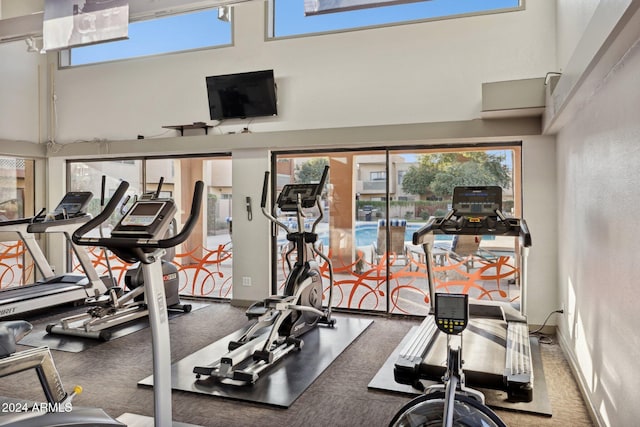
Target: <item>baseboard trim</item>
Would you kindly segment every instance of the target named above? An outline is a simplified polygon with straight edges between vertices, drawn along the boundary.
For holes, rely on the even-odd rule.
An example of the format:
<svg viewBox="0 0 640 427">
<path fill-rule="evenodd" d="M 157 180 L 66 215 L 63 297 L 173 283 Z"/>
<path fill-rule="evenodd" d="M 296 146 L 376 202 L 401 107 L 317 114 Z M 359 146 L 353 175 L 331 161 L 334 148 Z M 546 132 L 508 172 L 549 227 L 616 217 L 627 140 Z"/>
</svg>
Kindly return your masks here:
<svg viewBox="0 0 640 427">
<path fill-rule="evenodd" d="M 587 384 L 586 380 L 579 369 L 576 357 L 570 346 L 568 341 L 559 328 L 557 328 L 556 333 L 559 345 L 567 361 L 578 386 L 580 392 L 587 408 L 587 410 L 592 421 L 597 427 L 605 427 L 607 425 L 596 410 L 588 390 Z"/>
</svg>

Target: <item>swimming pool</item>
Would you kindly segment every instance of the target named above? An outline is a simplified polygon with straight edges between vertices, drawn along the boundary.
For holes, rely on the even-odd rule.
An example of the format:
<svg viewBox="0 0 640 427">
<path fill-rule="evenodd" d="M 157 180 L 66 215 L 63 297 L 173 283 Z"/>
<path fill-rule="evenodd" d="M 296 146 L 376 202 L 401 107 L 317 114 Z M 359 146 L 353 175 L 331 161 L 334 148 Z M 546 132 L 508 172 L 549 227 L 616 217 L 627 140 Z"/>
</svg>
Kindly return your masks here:
<svg viewBox="0 0 640 427">
<path fill-rule="evenodd" d="M 375 243 L 377 243 L 378 227 L 377 222 L 358 222 L 355 227 L 355 239 L 357 247 L 370 246 Z M 425 223 L 408 223 L 406 227 L 404 240 L 409 242 L 412 241 L 413 233 L 423 227 Z M 328 230 L 319 231 L 319 238 L 325 246 L 329 244 L 328 237 Z M 436 240 L 444 241 L 448 241 L 452 240 L 452 236 L 442 235 L 435 235 Z"/>
<path fill-rule="evenodd" d="M 378 222 L 357 222 L 355 228 L 355 235 L 356 247 L 370 246 L 377 242 L 378 226 Z M 419 230 L 426 223 L 407 223 L 404 240 L 411 243 L 413 237 L 413 233 Z M 318 226 L 318 238 L 325 246 L 329 246 L 329 232 L 327 223 L 323 223 Z M 453 239 L 453 235 L 441 235 L 435 234 L 435 240 L 445 242 L 449 242 Z M 286 244 L 286 239 L 283 232 L 278 237 L 278 245 Z M 495 236 L 483 236 L 483 240 L 494 240 Z"/>
</svg>

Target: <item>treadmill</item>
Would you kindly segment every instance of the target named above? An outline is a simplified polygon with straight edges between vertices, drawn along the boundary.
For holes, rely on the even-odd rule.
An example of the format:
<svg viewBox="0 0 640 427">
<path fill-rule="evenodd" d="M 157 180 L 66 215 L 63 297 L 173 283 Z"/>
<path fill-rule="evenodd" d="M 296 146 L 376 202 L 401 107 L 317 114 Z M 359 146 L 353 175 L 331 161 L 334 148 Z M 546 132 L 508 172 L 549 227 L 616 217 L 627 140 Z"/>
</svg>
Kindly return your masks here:
<svg viewBox="0 0 640 427">
<path fill-rule="evenodd" d="M 0 319 L 10 317 L 35 310 L 86 299 L 106 292 L 106 287 L 96 271 L 87 252 L 72 242 L 71 236 L 74 231 L 91 218 L 86 212 L 86 208 L 92 198 L 92 192 L 67 192 L 54 211 L 45 215 L 43 210 L 34 217 L 24 218 L 14 220 L 0 221 L 0 232 L 9 232 L 16 233 L 27 249 L 36 267 L 42 278 L 34 283 L 0 290 Z M 62 233 L 73 251 L 86 275 L 72 274 L 55 275 L 35 238 L 38 233 Z"/>
<path fill-rule="evenodd" d="M 533 370 L 526 312 L 526 260 L 531 242 L 531 237 L 525 219 L 507 218 L 502 211 L 502 188 L 495 186 L 475 186 L 471 187 L 455 187 L 451 210 L 443 217 L 432 217 L 425 226 L 413 234 L 413 245 L 422 245 L 425 254 L 430 301 L 435 301 L 434 267 L 432 257 L 432 249 L 435 235 L 512 236 L 517 239 L 517 250 L 519 257 L 519 274 L 521 290 L 519 308 L 514 307 L 510 302 L 475 300 L 469 303 L 470 320 L 465 339 L 465 363 L 464 367 L 466 382 L 470 387 L 505 390 L 510 401 L 530 402 L 533 398 Z M 410 337 L 400 351 L 394 367 L 395 382 L 411 385 L 418 389 L 423 390 L 420 380 L 440 381 L 446 370 L 446 335 L 439 332 L 434 319 L 434 308 L 432 303 L 429 313 L 419 327 L 412 329 Z"/>
</svg>

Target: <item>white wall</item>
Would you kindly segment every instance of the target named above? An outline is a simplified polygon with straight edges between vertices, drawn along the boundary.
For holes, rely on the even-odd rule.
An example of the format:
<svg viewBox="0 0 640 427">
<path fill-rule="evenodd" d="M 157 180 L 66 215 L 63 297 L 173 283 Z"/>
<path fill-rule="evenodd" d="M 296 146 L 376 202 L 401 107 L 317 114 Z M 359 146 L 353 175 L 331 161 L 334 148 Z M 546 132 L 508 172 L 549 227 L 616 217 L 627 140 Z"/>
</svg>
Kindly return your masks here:
<svg viewBox="0 0 640 427">
<path fill-rule="evenodd" d="M 233 264 L 233 298 L 238 301 L 251 302 L 265 298 L 270 295 L 271 278 L 270 274 L 271 256 L 270 224 L 260 211 L 261 192 L 264 172 L 270 169 L 269 152 L 265 149 L 245 149 L 232 152 L 234 166 L 232 171 L 233 177 L 233 249 L 234 253 Z M 245 197 L 252 197 L 253 220 L 248 220 L 245 202 Z M 250 286 L 243 285 L 248 278 Z"/>
<path fill-rule="evenodd" d="M 45 56 L 31 52 L 27 52 L 27 46 L 24 40 L 0 44 L 0 107 L 0 140 L 26 141 L 34 143 L 41 142 L 46 139 L 46 124 L 47 118 L 44 101 L 44 95 L 46 91 L 46 66 Z"/>
<path fill-rule="evenodd" d="M 541 325 L 548 313 L 560 307 L 557 295 L 557 228 L 555 220 L 558 212 L 556 196 L 556 174 L 554 160 L 556 156 L 556 145 L 555 138 L 550 136 L 544 137 L 528 137 L 523 140 L 522 191 L 524 196 L 523 205 L 523 216 L 526 220 L 532 236 L 532 246 L 529 252 L 527 267 L 528 273 L 526 309 L 530 323 Z M 548 323 L 553 326 L 556 319 Z"/>
<path fill-rule="evenodd" d="M 637 357 L 640 352 L 637 255 L 640 251 L 640 222 L 634 212 L 640 207 L 638 195 L 640 152 L 637 147 L 640 136 L 640 73 L 640 7 L 629 2 L 601 2 L 587 26 L 577 23 L 574 28 L 584 28 L 584 33 L 570 36 L 580 40 L 568 66 L 581 62 L 588 64 L 581 75 L 571 77 L 577 82 L 575 94 L 566 101 L 561 115 L 569 118 L 555 120 L 560 125 L 557 133 L 559 297 L 565 311 L 559 322 L 559 337 L 600 425 L 615 426 L 637 425 L 640 413 L 636 398 L 640 375 L 637 366 Z M 601 46 L 591 42 L 600 25 L 611 25 L 611 15 L 619 11 L 619 21 L 601 42 L 607 49 L 593 58 L 579 58 L 581 52 L 600 52 Z M 563 44 L 564 33 L 559 32 L 559 44 Z"/>
</svg>

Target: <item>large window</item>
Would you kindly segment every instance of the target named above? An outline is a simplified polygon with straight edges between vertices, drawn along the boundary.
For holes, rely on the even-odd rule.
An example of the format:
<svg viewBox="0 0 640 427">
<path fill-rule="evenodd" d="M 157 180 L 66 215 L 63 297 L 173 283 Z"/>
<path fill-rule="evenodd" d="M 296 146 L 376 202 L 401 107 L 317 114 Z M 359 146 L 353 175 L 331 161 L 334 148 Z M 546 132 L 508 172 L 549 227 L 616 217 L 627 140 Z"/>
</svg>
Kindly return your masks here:
<svg viewBox="0 0 640 427">
<path fill-rule="evenodd" d="M 201 11 L 129 23 L 129 39 L 105 43 L 71 49 L 68 56 L 62 56 L 62 66 L 72 66 L 152 55 L 198 49 L 216 46 L 230 45 L 232 41 L 231 22 L 218 19 L 218 9 L 211 9 Z"/>
<path fill-rule="evenodd" d="M 412 245 L 412 233 L 421 228 L 431 216 L 444 216 L 450 208 L 453 187 L 457 185 L 500 185 L 503 189 L 503 213 L 517 216 L 520 212 L 520 144 L 507 144 L 467 148 L 451 147 L 404 150 L 348 151 L 313 153 L 280 153 L 275 156 L 278 193 L 284 183 L 312 182 L 326 164 L 330 166 L 328 185 L 322 199 L 325 218 L 318 228 L 318 246 L 331 261 L 334 273 L 333 306 L 342 308 L 382 312 L 423 315 L 427 314 L 429 306 L 426 259 L 422 247 Z M 478 247 L 469 251 L 448 235 L 437 242 L 434 277 L 436 289 L 452 292 L 467 292 L 474 298 L 507 301 L 518 304 L 520 295 L 517 252 L 515 239 L 484 236 L 474 240 Z M 282 293 L 289 268 L 287 257 L 291 247 L 282 231 L 274 240 L 274 289 Z M 328 294 L 328 265 L 319 258 L 324 277 L 326 306 Z M 312 221 L 314 213 L 308 213 L 307 220 Z M 281 217 L 283 224 L 291 220 Z"/>
<path fill-rule="evenodd" d="M 203 180 L 206 190 L 206 200 L 203 204 L 200 224 L 195 227 L 188 240 L 177 248 L 172 261 L 178 268 L 180 276 L 180 295 L 228 299 L 232 298 L 231 194 L 231 158 L 227 156 L 202 158 L 198 157 L 94 161 L 73 161 L 68 163 L 69 189 L 76 191 L 91 191 L 96 195 L 88 210 L 94 215 L 100 211 L 100 189 L 102 176 L 106 176 L 106 198 L 110 197 L 123 179 L 130 183 L 128 194 L 134 196 L 159 190 L 161 197 L 172 197 L 176 202 L 180 213 L 176 216 L 178 228 L 182 227 L 191 203 L 195 180 Z M 93 261 L 99 274 L 107 274 L 109 267 L 120 285 L 124 286 L 124 276 L 130 266 L 120 261 L 112 254 L 107 254 L 99 248 L 91 248 Z M 119 213 L 110 221 L 114 225 L 123 214 Z M 109 225 L 102 231 L 107 232 Z"/>
<path fill-rule="evenodd" d="M 493 13 L 521 9 L 521 0 L 435 0 L 412 2 L 406 4 L 355 10 L 317 15 L 305 16 L 303 1 L 280 0 L 273 0 L 273 20 L 272 37 L 282 37 L 356 29 L 366 27 L 386 25 L 462 16 L 470 14 Z"/>
<path fill-rule="evenodd" d="M 0 157 L 0 221 L 14 220 L 34 215 L 34 161 L 20 158 Z M 10 240 L 15 238 L 13 233 L 9 233 L 0 244 L 0 289 L 31 283 L 35 278 L 35 272 L 34 265 L 24 244 L 19 240 Z"/>
</svg>

